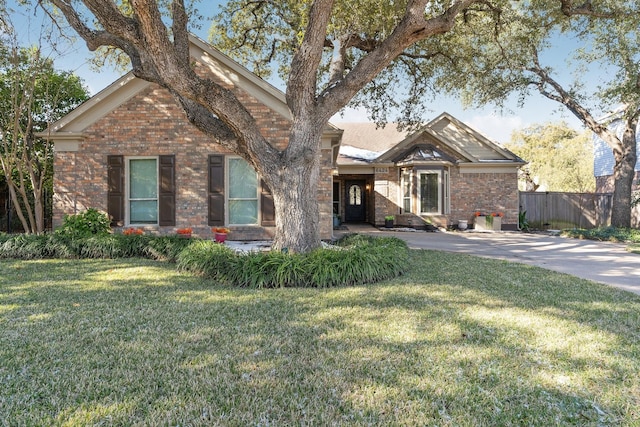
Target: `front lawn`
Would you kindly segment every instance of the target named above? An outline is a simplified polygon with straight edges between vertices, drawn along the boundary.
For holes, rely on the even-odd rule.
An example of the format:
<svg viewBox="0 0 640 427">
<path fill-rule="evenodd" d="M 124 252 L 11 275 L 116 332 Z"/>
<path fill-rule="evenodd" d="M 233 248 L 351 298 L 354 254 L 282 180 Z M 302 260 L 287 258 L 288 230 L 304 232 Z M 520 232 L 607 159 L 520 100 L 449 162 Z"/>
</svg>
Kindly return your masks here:
<svg viewBox="0 0 640 427">
<path fill-rule="evenodd" d="M 411 270 L 402 277 L 375 285 L 326 289 L 249 290 L 218 286 L 205 279 L 177 272 L 171 264 L 147 260 L 0 260 L 0 425 L 424 425 L 457 426 L 486 425 L 640 425 L 640 297 L 569 276 L 519 264 L 431 251 L 410 251 Z"/>
</svg>

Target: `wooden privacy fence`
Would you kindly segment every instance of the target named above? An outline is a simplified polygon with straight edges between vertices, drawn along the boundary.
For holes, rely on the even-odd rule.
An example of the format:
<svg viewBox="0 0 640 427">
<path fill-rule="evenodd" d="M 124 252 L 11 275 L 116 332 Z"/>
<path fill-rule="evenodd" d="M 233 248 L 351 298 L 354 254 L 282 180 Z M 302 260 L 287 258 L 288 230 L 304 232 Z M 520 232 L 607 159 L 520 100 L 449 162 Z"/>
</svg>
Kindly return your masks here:
<svg viewBox="0 0 640 427">
<path fill-rule="evenodd" d="M 520 192 L 520 211 L 525 212 L 530 227 L 542 229 L 588 228 L 610 225 L 612 197 L 612 193 L 572 193 L 550 192 Z"/>
</svg>

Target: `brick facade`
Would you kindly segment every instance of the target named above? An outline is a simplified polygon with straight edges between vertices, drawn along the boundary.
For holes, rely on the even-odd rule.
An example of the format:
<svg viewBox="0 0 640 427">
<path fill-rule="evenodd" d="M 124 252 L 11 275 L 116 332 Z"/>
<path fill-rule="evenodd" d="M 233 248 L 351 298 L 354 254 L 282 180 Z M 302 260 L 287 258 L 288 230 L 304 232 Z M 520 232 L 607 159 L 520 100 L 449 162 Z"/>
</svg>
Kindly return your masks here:
<svg viewBox="0 0 640 427">
<path fill-rule="evenodd" d="M 453 167 L 451 173 L 451 213 L 450 217 L 453 225 L 457 225 L 457 220 L 466 220 L 473 224 L 474 213 L 479 211 L 486 214 L 497 213 L 503 213 L 502 223 L 503 229 L 516 229 L 518 224 L 519 197 L 516 172 L 508 173 L 498 173 L 494 172 L 484 173 L 461 173 Z"/>
<path fill-rule="evenodd" d="M 501 213 L 505 216 L 502 219 L 503 229 L 509 229 L 516 228 L 518 223 L 519 197 L 516 172 L 502 173 L 491 172 L 487 173 L 461 173 L 461 169 L 457 167 L 449 167 L 450 191 L 450 215 L 420 215 L 402 212 L 401 205 L 401 185 L 399 168 L 390 167 L 386 173 L 375 173 L 375 214 L 374 225 L 379 226 L 384 225 L 384 217 L 388 215 L 395 215 L 395 225 L 420 228 L 429 223 L 437 227 L 456 226 L 459 220 L 467 220 L 469 224 L 473 224 L 474 213 L 478 211 L 485 213 Z M 412 205 L 416 207 L 417 195 L 414 185 Z"/>
<path fill-rule="evenodd" d="M 61 224 L 65 214 L 74 214 L 89 208 L 95 208 L 107 212 L 107 155 L 141 156 L 176 155 L 176 227 L 148 226 L 148 231 L 160 234 L 170 234 L 183 227 L 192 227 L 196 236 L 211 237 L 211 231 L 208 225 L 207 182 L 207 159 L 210 154 L 232 154 L 189 123 L 183 110 L 168 91 L 156 85 L 151 85 L 108 113 L 83 130 L 83 138 L 75 150 L 66 151 L 57 145 L 54 161 L 54 227 Z M 287 146 L 290 123 L 247 93 L 236 87 L 234 92 L 254 116 L 263 134 L 267 135 L 272 145 L 282 148 Z M 322 156 L 319 189 L 321 237 L 327 239 L 332 236 L 331 193 L 332 185 L 331 176 L 332 158 L 330 148 L 322 150 Z M 244 226 L 232 228 L 232 238 L 239 240 L 254 240 L 270 238 L 274 232 L 274 227 Z"/>
</svg>

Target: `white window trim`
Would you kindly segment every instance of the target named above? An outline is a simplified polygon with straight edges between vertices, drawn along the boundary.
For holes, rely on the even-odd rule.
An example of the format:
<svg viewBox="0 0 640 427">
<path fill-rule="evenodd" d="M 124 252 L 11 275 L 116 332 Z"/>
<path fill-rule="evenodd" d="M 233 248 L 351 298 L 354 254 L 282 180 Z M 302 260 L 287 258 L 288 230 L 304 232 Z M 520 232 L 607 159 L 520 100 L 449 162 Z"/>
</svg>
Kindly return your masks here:
<svg viewBox="0 0 640 427">
<path fill-rule="evenodd" d="M 257 208 L 257 216 L 255 224 L 234 224 L 230 222 L 230 215 L 229 211 L 230 201 L 229 195 L 230 193 L 230 180 L 229 176 L 230 172 L 230 160 L 237 159 L 245 160 L 239 156 L 225 156 L 225 213 L 224 211 L 225 218 L 225 222 L 228 226 L 247 227 L 259 227 L 262 221 L 261 216 L 262 215 L 261 208 L 261 199 L 260 195 L 261 177 L 255 170 L 257 182 L 256 191 L 256 198 L 235 198 L 230 200 L 244 201 L 251 200 L 256 200 Z"/>
<path fill-rule="evenodd" d="M 413 199 L 413 181 L 412 183 L 413 174 L 412 170 L 408 169 L 399 169 L 400 179 L 400 190 L 399 194 L 400 198 L 399 204 L 401 207 L 403 213 L 412 213 L 414 204 Z M 409 185 L 409 194 L 408 198 L 409 202 L 409 210 L 404 209 L 406 197 L 405 196 L 405 174 L 408 175 Z"/>
<path fill-rule="evenodd" d="M 443 170 L 443 175 L 444 179 L 442 189 L 443 189 L 444 209 L 444 214 L 448 216 L 451 212 L 450 181 L 450 173 L 448 169 Z"/>
<path fill-rule="evenodd" d="M 151 226 L 159 224 L 159 188 L 157 190 L 156 197 L 156 214 L 157 220 L 155 224 L 151 223 L 132 223 L 130 219 L 130 160 L 145 160 L 152 159 L 156 161 L 156 184 L 159 186 L 159 156 L 126 156 L 125 159 L 125 224 L 128 226 Z M 135 199 L 139 201 L 144 199 Z M 153 200 L 152 198 L 147 200 Z"/>
<path fill-rule="evenodd" d="M 418 198 L 418 206 L 421 215 L 434 215 L 434 214 L 438 215 L 442 214 L 442 175 L 440 170 L 422 170 L 418 172 L 417 178 Z M 436 175 L 438 179 L 437 191 L 437 204 L 438 202 L 437 212 L 422 212 L 422 191 L 421 180 L 423 175 Z"/>
</svg>

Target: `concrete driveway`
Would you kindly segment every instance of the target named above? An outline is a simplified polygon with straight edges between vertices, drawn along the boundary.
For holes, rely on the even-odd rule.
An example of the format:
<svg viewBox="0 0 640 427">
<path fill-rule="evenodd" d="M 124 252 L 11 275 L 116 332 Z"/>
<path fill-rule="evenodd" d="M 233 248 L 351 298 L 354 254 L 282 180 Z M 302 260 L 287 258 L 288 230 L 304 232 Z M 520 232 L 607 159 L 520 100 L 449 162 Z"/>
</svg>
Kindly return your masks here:
<svg viewBox="0 0 640 427">
<path fill-rule="evenodd" d="M 532 234 L 513 232 L 484 233 L 476 232 L 384 232 L 371 227 L 360 226 L 356 227 L 349 226 L 351 232 L 371 233 L 378 235 L 391 235 L 405 240 L 411 249 L 430 249 L 471 254 L 485 257 L 503 259 L 537 266 L 606 284 L 635 293 L 640 295 L 640 255 L 626 252 L 624 244 L 574 239 L 540 234 Z"/>
</svg>

